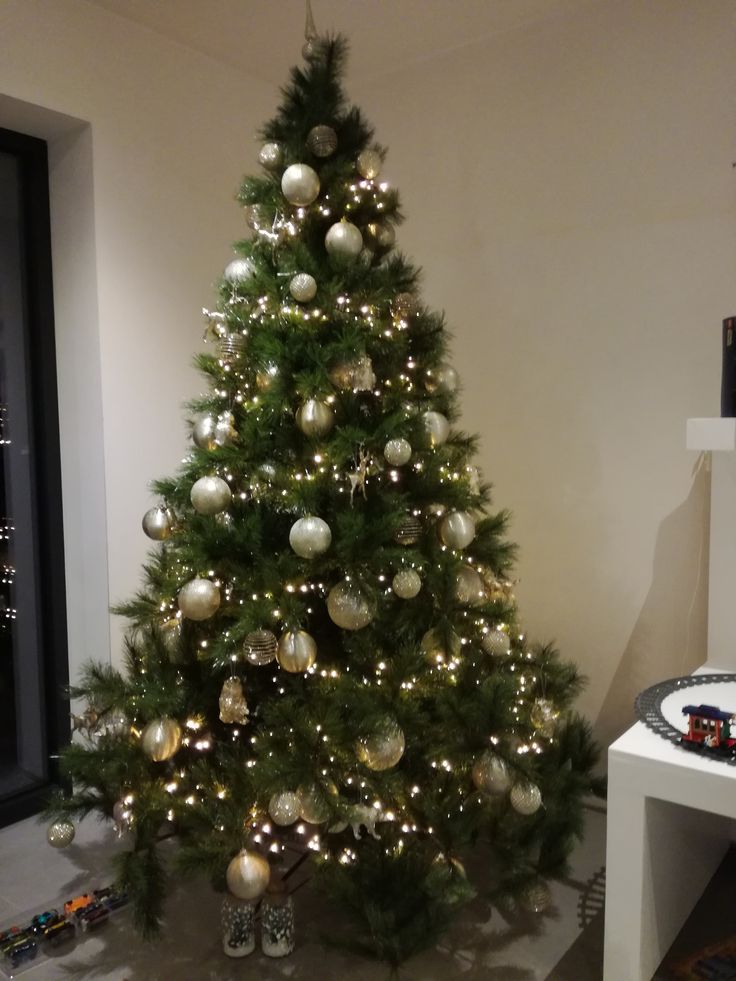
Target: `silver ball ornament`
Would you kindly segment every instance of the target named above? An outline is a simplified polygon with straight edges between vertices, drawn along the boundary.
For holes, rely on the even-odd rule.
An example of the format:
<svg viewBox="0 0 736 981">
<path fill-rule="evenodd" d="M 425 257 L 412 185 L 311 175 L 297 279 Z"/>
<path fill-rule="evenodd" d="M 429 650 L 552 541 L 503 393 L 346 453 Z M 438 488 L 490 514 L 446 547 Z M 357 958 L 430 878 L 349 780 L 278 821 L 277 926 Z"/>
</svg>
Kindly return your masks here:
<svg viewBox="0 0 736 981">
<path fill-rule="evenodd" d="M 537 880 L 525 888 L 519 896 L 519 904 L 525 911 L 530 913 L 539 914 L 547 910 L 550 905 L 552 897 L 550 889 L 547 883 L 542 880 Z"/>
<path fill-rule="evenodd" d="M 428 370 L 424 381 L 425 388 L 431 395 L 436 393 L 448 395 L 454 393 L 457 389 L 459 380 L 457 372 L 454 368 L 448 365 L 439 365 L 437 368 Z"/>
<path fill-rule="evenodd" d="M 289 285 L 289 290 L 293 298 L 298 302 L 305 303 L 311 301 L 315 296 L 317 292 L 317 283 L 313 276 L 307 273 L 297 273 L 291 279 Z"/>
<path fill-rule="evenodd" d="M 448 419 L 441 413 L 434 411 L 426 411 L 420 416 L 421 432 L 424 447 L 434 448 L 445 443 L 449 435 L 450 428 Z"/>
<path fill-rule="evenodd" d="M 412 569 L 404 569 L 396 573 L 392 581 L 392 587 L 393 591 L 399 598 L 406 599 L 411 599 L 417 596 L 421 589 L 422 581 L 418 573 Z"/>
<path fill-rule="evenodd" d="M 252 664 L 262 666 L 271 662 L 276 658 L 278 645 L 277 638 L 273 632 L 263 629 L 259 629 L 246 635 L 244 643 L 244 653 L 247 660 Z"/>
<path fill-rule="evenodd" d="M 148 537 L 155 541 L 162 541 L 168 538 L 171 533 L 171 526 L 166 508 L 159 506 L 150 509 L 145 513 L 142 522 L 142 526 L 143 530 Z"/>
<path fill-rule="evenodd" d="M 361 232 L 354 224 L 343 220 L 332 225 L 325 236 L 325 246 L 329 254 L 338 258 L 354 258 L 359 255 L 363 247 L 363 240 Z"/>
<path fill-rule="evenodd" d="M 511 790 L 509 799 L 512 806 L 518 813 L 528 816 L 534 814 L 541 807 L 542 801 L 542 796 L 539 787 L 532 783 L 521 782 L 514 785 Z"/>
<path fill-rule="evenodd" d="M 279 665 L 285 670 L 291 673 L 302 673 L 308 670 L 315 662 L 317 653 L 317 645 L 313 637 L 305 631 L 301 630 L 284 632 L 278 642 L 277 658 Z"/>
<path fill-rule="evenodd" d="M 209 451 L 213 450 L 217 444 L 215 433 L 217 422 L 213 416 L 207 414 L 201 416 L 195 421 L 192 431 L 192 440 L 198 448 Z"/>
<path fill-rule="evenodd" d="M 502 630 L 497 628 L 486 633 L 481 642 L 482 647 L 486 653 L 493 655 L 506 655 L 510 653 L 511 649 L 511 642 L 508 633 Z"/>
<path fill-rule="evenodd" d="M 232 493 L 226 481 L 216 476 L 205 476 L 197 480 L 191 488 L 190 499 L 193 506 L 198 513 L 204 515 L 213 515 L 225 510 L 232 501 Z"/>
<path fill-rule="evenodd" d="M 288 791 L 282 791 L 271 796 L 268 806 L 268 812 L 274 823 L 282 827 L 288 826 L 292 824 L 300 817 L 301 809 L 301 800 L 298 794 Z"/>
<path fill-rule="evenodd" d="M 327 599 L 327 608 L 329 616 L 337 626 L 347 630 L 358 630 L 363 628 L 371 622 L 374 616 L 374 606 L 356 583 L 348 580 L 342 580 L 331 589 Z"/>
<path fill-rule="evenodd" d="M 199 621 L 207 619 L 213 615 L 219 607 L 221 599 L 219 587 L 209 579 L 195 578 L 184 585 L 178 593 L 178 606 L 183 616 L 194 621 Z"/>
<path fill-rule="evenodd" d="M 501 795 L 506 793 L 511 785 L 511 779 L 507 765 L 503 759 L 490 751 L 485 751 L 474 763 L 472 769 L 472 780 L 477 789 L 488 795 Z"/>
<path fill-rule="evenodd" d="M 311 438 L 326 435 L 331 429 L 334 423 L 334 414 L 329 405 L 317 399 L 307 399 L 296 412 L 296 421 L 299 428 L 305 435 Z"/>
<path fill-rule="evenodd" d="M 283 148 L 280 143 L 274 141 L 270 141 L 263 144 L 260 149 L 258 155 L 258 162 L 265 168 L 269 170 L 275 170 L 280 169 L 283 164 Z"/>
<path fill-rule="evenodd" d="M 300 801 L 300 817 L 309 824 L 321 824 L 329 818 L 330 814 L 329 808 L 325 802 L 317 787 L 299 787 L 298 794 Z"/>
<path fill-rule="evenodd" d="M 270 881 L 271 872 L 269 864 L 266 858 L 256 852 L 242 849 L 230 862 L 227 868 L 226 875 L 227 887 L 232 894 L 240 899 L 253 901 L 261 897 L 266 890 Z"/>
<path fill-rule="evenodd" d="M 50 845 L 57 849 L 62 849 L 68 847 L 72 842 L 75 836 L 75 829 L 74 825 L 71 821 L 64 819 L 59 819 L 50 824 L 47 830 L 47 840 Z"/>
<path fill-rule="evenodd" d="M 318 125 L 309 130 L 306 141 L 307 147 L 316 157 L 325 158 L 331 156 L 337 148 L 338 142 L 337 134 L 333 128 L 327 125 Z"/>
<path fill-rule="evenodd" d="M 290 204 L 300 207 L 305 207 L 313 203 L 319 195 L 320 187 L 319 177 L 314 169 L 305 164 L 297 163 L 288 167 L 282 175 L 281 186 L 284 196 Z"/>
<path fill-rule="evenodd" d="M 401 466 L 405 464 L 410 460 L 412 452 L 412 448 L 408 440 L 401 438 L 388 440 L 384 448 L 384 456 L 387 462 L 393 466 Z"/>
<path fill-rule="evenodd" d="M 383 771 L 394 767 L 402 758 L 405 748 L 405 739 L 404 734 L 398 723 L 391 719 L 387 719 L 376 732 L 360 739 L 356 745 L 356 753 L 360 761 L 373 771 Z"/>
<path fill-rule="evenodd" d="M 232 285 L 241 285 L 246 283 L 252 279 L 256 271 L 256 266 L 250 258 L 236 258 L 227 265 L 224 272 L 224 278 Z"/>
<path fill-rule="evenodd" d="M 381 156 L 377 151 L 370 149 L 366 149 L 359 154 L 356 163 L 356 168 L 359 174 L 366 179 L 373 180 L 379 175 L 382 165 L 382 160 Z"/>
<path fill-rule="evenodd" d="M 292 526 L 289 535 L 289 542 L 294 552 L 302 558 L 311 559 L 324 553 L 330 546 L 332 539 L 332 535 L 329 525 L 319 517 L 313 516 L 307 516 L 297 520 Z"/>
<path fill-rule="evenodd" d="M 460 604 L 471 606 L 481 605 L 486 599 L 485 587 L 482 579 L 476 569 L 467 564 L 462 564 L 457 572 L 455 583 L 455 595 Z"/>
<path fill-rule="evenodd" d="M 465 548 L 475 539 L 475 522 L 469 513 L 462 511 L 449 511 L 440 521 L 438 525 L 438 531 L 440 539 L 447 547 L 460 550 Z"/>
<path fill-rule="evenodd" d="M 181 746 L 182 730 L 177 720 L 170 717 L 164 717 L 152 721 L 145 726 L 141 735 L 141 744 L 144 751 L 153 761 L 158 762 L 166 761 L 175 755 Z"/>
</svg>

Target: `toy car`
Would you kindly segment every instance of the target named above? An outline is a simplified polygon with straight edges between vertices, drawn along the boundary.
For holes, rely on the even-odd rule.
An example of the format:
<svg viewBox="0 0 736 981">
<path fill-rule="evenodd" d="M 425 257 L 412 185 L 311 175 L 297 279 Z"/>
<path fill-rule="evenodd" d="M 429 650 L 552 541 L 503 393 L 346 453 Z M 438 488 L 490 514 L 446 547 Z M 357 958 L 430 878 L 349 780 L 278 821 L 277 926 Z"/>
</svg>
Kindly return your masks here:
<svg viewBox="0 0 736 981">
<path fill-rule="evenodd" d="M 96 929 L 104 923 L 110 915 L 110 911 L 108 907 L 99 902 L 95 902 L 77 913 L 77 918 L 83 931 L 85 932 Z"/>
<path fill-rule="evenodd" d="M 57 922 L 60 918 L 58 911 L 54 909 L 34 916 L 30 923 L 29 928 L 33 934 L 43 933 L 48 927 Z"/>
<path fill-rule="evenodd" d="M 74 937 L 76 932 L 72 923 L 67 920 L 60 918 L 59 920 L 48 927 L 44 932 L 42 938 L 42 942 L 50 948 L 56 948 Z"/>
<path fill-rule="evenodd" d="M 125 891 L 119 890 L 121 891 L 111 891 L 109 895 L 103 900 L 104 904 L 112 911 L 120 908 L 126 905 L 129 901 L 128 895 Z"/>
<path fill-rule="evenodd" d="M 699 705 L 687 705 L 682 708 L 682 714 L 688 716 L 688 731 L 681 738 L 680 743 L 684 748 L 712 755 L 730 757 L 736 756 L 736 738 L 732 735 L 736 728 L 736 713 L 722 710 L 714 706 L 703 704 Z"/>
<path fill-rule="evenodd" d="M 10 949 L 18 942 L 23 939 L 32 939 L 32 935 L 28 929 L 23 929 L 15 926 L 10 928 L 4 940 L 0 944 L 0 952 L 7 954 Z"/>
<path fill-rule="evenodd" d="M 72 914 L 76 914 L 94 901 L 94 896 L 91 894 L 82 894 L 64 903 L 64 913 L 67 917 Z"/>
<path fill-rule="evenodd" d="M 27 960 L 33 960 L 37 956 L 38 950 L 38 946 L 35 940 L 31 937 L 26 936 L 17 942 L 6 951 L 6 955 L 10 960 L 12 967 L 16 968 L 23 962 Z"/>
</svg>

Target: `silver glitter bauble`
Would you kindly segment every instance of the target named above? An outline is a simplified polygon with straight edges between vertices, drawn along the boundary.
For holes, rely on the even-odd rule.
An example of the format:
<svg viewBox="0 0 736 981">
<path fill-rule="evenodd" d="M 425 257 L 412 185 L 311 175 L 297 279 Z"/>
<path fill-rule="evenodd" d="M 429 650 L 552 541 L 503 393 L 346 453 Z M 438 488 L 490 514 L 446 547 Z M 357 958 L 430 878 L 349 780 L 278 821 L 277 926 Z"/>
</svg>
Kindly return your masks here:
<svg viewBox="0 0 736 981">
<path fill-rule="evenodd" d="M 406 599 L 412 599 L 420 592 L 422 584 L 421 578 L 415 570 L 411 569 L 404 569 L 396 573 L 392 581 L 392 587 L 393 591 L 399 598 Z"/>
<path fill-rule="evenodd" d="M 231 677 L 224 680 L 219 699 L 219 717 L 222 722 L 229 724 L 236 724 L 243 725 L 247 724 L 249 712 L 241 680 L 236 677 Z"/>
<path fill-rule="evenodd" d="M 313 168 L 305 164 L 297 163 L 288 167 L 282 175 L 281 186 L 284 196 L 290 204 L 300 207 L 306 207 L 315 201 L 319 194 L 320 188 L 319 176 Z"/>
<path fill-rule="evenodd" d="M 458 601 L 464 605 L 475 606 L 483 604 L 486 599 L 485 587 L 482 579 L 477 570 L 470 565 L 462 564 L 456 573 L 455 586 L 455 595 Z"/>
<path fill-rule="evenodd" d="M 481 644 L 486 653 L 493 655 L 507 655 L 511 650 L 511 642 L 508 633 L 500 629 L 494 629 L 484 635 Z"/>
<path fill-rule="evenodd" d="M 207 414 L 199 417 L 195 422 L 192 429 L 192 440 L 199 449 L 210 451 L 216 448 L 217 443 L 215 437 L 215 430 L 217 423 L 216 419 L 211 415 Z"/>
<path fill-rule="evenodd" d="M 441 413 L 434 411 L 426 411 L 420 416 L 421 432 L 424 446 L 428 448 L 433 448 L 441 445 L 445 443 L 449 435 L 450 427 L 447 418 Z"/>
<path fill-rule="evenodd" d="M 309 824 L 321 824 L 329 818 L 330 814 L 330 810 L 319 791 L 317 787 L 301 787 L 297 790 L 300 801 L 300 817 Z"/>
<path fill-rule="evenodd" d="M 313 276 L 307 273 L 297 273 L 291 279 L 289 285 L 289 290 L 292 296 L 296 301 L 304 303 L 311 301 L 315 297 L 317 290 L 317 283 Z"/>
<path fill-rule="evenodd" d="M 455 549 L 464 549 L 475 539 L 475 522 L 469 513 L 462 511 L 449 511 L 440 521 L 438 525 L 438 531 L 440 539 L 447 547 Z"/>
<path fill-rule="evenodd" d="M 216 476 L 205 476 L 197 480 L 191 488 L 190 499 L 193 506 L 198 513 L 205 515 L 213 515 L 225 510 L 232 501 L 232 493 L 226 481 Z"/>
<path fill-rule="evenodd" d="M 307 147 L 316 157 L 325 158 L 331 156 L 337 148 L 338 142 L 337 134 L 333 128 L 327 125 L 318 125 L 309 130 L 306 141 Z"/>
<path fill-rule="evenodd" d="M 343 220 L 332 225 L 327 232 L 325 239 L 325 247 L 330 255 L 341 258 L 354 258 L 359 255 L 363 247 L 362 235 L 359 229 L 350 222 Z"/>
<path fill-rule="evenodd" d="M 517 812 L 523 815 L 532 815 L 539 809 L 542 803 L 542 796 L 539 787 L 532 783 L 522 782 L 514 785 L 511 790 L 509 799 L 512 806 Z"/>
<path fill-rule="evenodd" d="M 166 539 L 170 536 L 172 530 L 166 508 L 159 506 L 149 509 L 144 515 L 142 521 L 142 527 L 146 535 L 154 541 L 162 541 Z"/>
<path fill-rule="evenodd" d="M 255 900 L 261 897 L 269 884 L 271 872 L 269 864 L 266 858 L 256 852 L 243 849 L 229 863 L 226 873 L 226 880 L 229 891 L 236 897 L 246 900 Z"/>
<path fill-rule="evenodd" d="M 374 606 L 356 583 L 348 580 L 343 580 L 330 589 L 327 600 L 327 608 L 329 616 L 336 625 L 347 630 L 358 630 L 363 628 L 371 622 L 374 616 Z"/>
<path fill-rule="evenodd" d="M 187 619 L 198 621 L 208 619 L 216 612 L 220 604 L 220 588 L 208 579 L 195 578 L 184 585 L 179 592 L 177 598 L 180 611 Z"/>
<path fill-rule="evenodd" d="M 164 717 L 148 723 L 144 728 L 141 735 L 141 744 L 144 751 L 153 761 L 158 762 L 166 761 L 175 755 L 181 746 L 182 730 L 177 720 L 170 717 Z"/>
<path fill-rule="evenodd" d="M 313 516 L 307 516 L 297 520 L 292 526 L 289 535 L 289 542 L 294 552 L 302 558 L 311 559 L 324 553 L 330 546 L 332 539 L 332 535 L 329 525 L 319 517 Z"/>
<path fill-rule="evenodd" d="M 376 250 L 383 251 L 388 250 L 394 246 L 396 239 L 396 233 L 393 225 L 387 222 L 370 222 L 364 228 L 363 234 L 366 247 Z"/>
<path fill-rule="evenodd" d="M 334 414 L 329 405 L 317 399 L 307 399 L 296 412 L 296 422 L 301 431 L 308 437 L 317 437 L 325 435 L 330 431 L 334 423 Z"/>
<path fill-rule="evenodd" d="M 265 168 L 269 170 L 276 170 L 281 168 L 283 164 L 283 148 L 280 143 L 274 141 L 270 141 L 263 144 L 260 149 L 258 155 L 258 162 Z"/>
<path fill-rule="evenodd" d="M 356 168 L 359 174 L 366 179 L 372 180 L 379 176 L 382 165 L 382 160 L 381 156 L 377 151 L 370 149 L 366 149 L 359 154 L 356 161 Z"/>
<path fill-rule="evenodd" d="M 256 272 L 256 267 L 253 261 L 249 258 L 236 258 L 227 265 L 224 271 L 224 278 L 232 285 L 241 285 L 251 280 Z"/>
<path fill-rule="evenodd" d="M 418 310 L 418 299 L 412 294 L 407 292 L 403 292 L 396 295 L 391 302 L 392 311 L 394 315 L 404 319 L 410 316 Z"/>
<path fill-rule="evenodd" d="M 530 913 L 539 914 L 547 910 L 551 902 L 551 894 L 549 886 L 542 880 L 537 880 L 525 888 L 519 896 L 518 900 L 520 905 L 525 911 Z"/>
<path fill-rule="evenodd" d="M 511 779 L 507 765 L 503 759 L 490 751 L 485 751 L 474 763 L 472 769 L 472 780 L 477 789 L 488 795 L 501 795 L 506 793 L 511 785 Z"/>
<path fill-rule="evenodd" d="M 289 673 L 302 673 L 308 670 L 315 662 L 317 653 L 317 645 L 313 637 L 305 631 L 301 630 L 288 631 L 281 635 L 278 642 L 277 659 L 280 666 Z"/>
<path fill-rule="evenodd" d="M 358 759 L 370 769 L 376 771 L 383 771 L 391 768 L 397 764 L 403 755 L 405 747 L 405 739 L 403 731 L 394 720 L 387 719 L 376 732 L 366 737 L 361 738 L 356 745 L 356 752 Z"/>
<path fill-rule="evenodd" d="M 220 360 L 225 364 L 231 364 L 238 360 L 246 350 L 246 339 L 244 335 L 240 333 L 231 333 L 220 338 L 218 345 L 218 355 Z"/>
<path fill-rule="evenodd" d="M 431 394 L 451 394 L 455 392 L 457 388 L 459 379 L 456 370 L 452 367 L 448 365 L 439 365 L 437 368 L 428 370 L 425 377 L 424 382 L 425 389 Z"/>
<path fill-rule="evenodd" d="M 268 812 L 275 824 L 284 827 L 293 824 L 300 816 L 302 803 L 298 794 L 288 791 L 282 791 L 273 795 L 270 799 L 268 806 Z"/>
<path fill-rule="evenodd" d="M 393 466 L 401 466 L 405 464 L 410 460 L 412 452 L 412 448 L 408 440 L 401 438 L 388 440 L 384 448 L 384 456 L 387 462 Z"/>
<path fill-rule="evenodd" d="M 261 666 L 269 663 L 276 658 L 278 643 L 275 633 L 264 629 L 260 629 L 247 634 L 244 641 L 244 655 L 251 664 Z"/>
<path fill-rule="evenodd" d="M 374 388 L 376 381 L 371 359 L 367 354 L 339 363 L 331 368 L 329 375 L 330 380 L 335 387 L 344 391 L 369 391 Z"/>
<path fill-rule="evenodd" d="M 461 651 L 461 642 L 459 637 L 454 631 L 443 632 L 433 627 L 423 635 L 420 641 L 420 650 L 431 662 L 442 663 L 459 655 Z"/>
<path fill-rule="evenodd" d="M 559 713 L 555 706 L 549 699 L 543 698 L 537 698 L 531 706 L 530 717 L 531 721 L 537 731 L 543 736 L 549 738 L 554 734 Z"/>
<path fill-rule="evenodd" d="M 415 544 L 421 539 L 424 529 L 421 521 L 418 516 L 411 514 L 407 514 L 401 521 L 394 534 L 394 537 L 397 543 L 403 546 L 410 546 Z"/>
<path fill-rule="evenodd" d="M 64 819 L 59 819 L 50 824 L 47 830 L 47 841 L 53 847 L 59 849 L 65 848 L 72 843 L 75 836 L 75 829 L 74 825 L 71 821 Z"/>
</svg>

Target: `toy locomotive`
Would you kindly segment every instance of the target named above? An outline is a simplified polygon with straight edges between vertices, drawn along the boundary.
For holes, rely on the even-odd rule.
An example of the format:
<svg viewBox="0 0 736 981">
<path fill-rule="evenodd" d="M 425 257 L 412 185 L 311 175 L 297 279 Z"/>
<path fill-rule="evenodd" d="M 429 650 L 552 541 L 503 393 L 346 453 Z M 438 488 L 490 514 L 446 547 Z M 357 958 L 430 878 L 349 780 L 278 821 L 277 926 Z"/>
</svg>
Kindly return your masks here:
<svg viewBox="0 0 736 981">
<path fill-rule="evenodd" d="M 683 715 L 689 716 L 688 732 L 682 736 L 680 742 L 683 747 L 695 751 L 723 757 L 736 756 L 736 713 L 724 711 L 714 706 L 700 704 L 699 706 L 689 705 L 682 708 Z"/>
</svg>

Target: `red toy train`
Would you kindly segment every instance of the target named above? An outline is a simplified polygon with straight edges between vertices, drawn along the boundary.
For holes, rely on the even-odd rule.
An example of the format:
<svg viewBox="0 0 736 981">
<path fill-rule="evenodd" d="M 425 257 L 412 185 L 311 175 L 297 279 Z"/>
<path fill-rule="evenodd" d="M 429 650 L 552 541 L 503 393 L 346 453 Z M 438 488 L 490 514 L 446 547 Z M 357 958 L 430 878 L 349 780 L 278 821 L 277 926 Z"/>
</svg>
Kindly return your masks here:
<svg viewBox="0 0 736 981">
<path fill-rule="evenodd" d="M 682 713 L 689 716 L 689 731 L 681 737 L 681 745 L 687 749 L 720 756 L 736 756 L 736 739 L 732 733 L 736 732 L 736 713 L 724 711 L 714 706 L 702 705 L 688 705 L 682 708 Z"/>
</svg>

